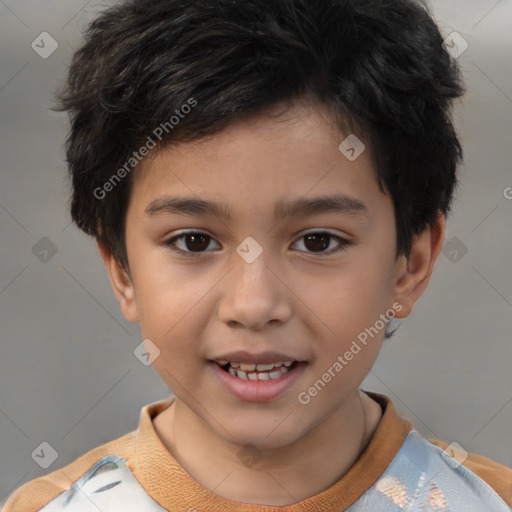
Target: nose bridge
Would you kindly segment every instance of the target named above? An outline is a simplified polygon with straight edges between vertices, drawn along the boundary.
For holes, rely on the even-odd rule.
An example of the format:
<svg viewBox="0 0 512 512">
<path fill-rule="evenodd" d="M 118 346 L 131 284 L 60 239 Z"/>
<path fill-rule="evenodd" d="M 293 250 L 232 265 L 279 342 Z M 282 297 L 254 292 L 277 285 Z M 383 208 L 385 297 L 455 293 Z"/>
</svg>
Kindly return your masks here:
<svg viewBox="0 0 512 512">
<path fill-rule="evenodd" d="M 269 286 L 268 280 L 270 275 L 275 278 L 267 267 L 269 256 L 269 250 L 268 246 L 265 247 L 254 238 L 250 236 L 244 239 L 238 246 L 233 257 L 234 274 L 233 278 L 235 286 L 246 286 L 252 288 L 261 286 L 265 291 Z"/>
<path fill-rule="evenodd" d="M 249 236 L 237 247 L 232 259 L 232 269 L 228 277 L 228 284 L 224 291 L 219 309 L 219 315 L 224 322 L 234 322 L 252 327 L 261 325 L 274 320 L 284 321 L 290 315 L 290 308 L 284 293 L 286 289 L 276 276 L 274 271 L 269 268 L 271 264 L 268 257 L 268 251 L 253 238 Z"/>
</svg>

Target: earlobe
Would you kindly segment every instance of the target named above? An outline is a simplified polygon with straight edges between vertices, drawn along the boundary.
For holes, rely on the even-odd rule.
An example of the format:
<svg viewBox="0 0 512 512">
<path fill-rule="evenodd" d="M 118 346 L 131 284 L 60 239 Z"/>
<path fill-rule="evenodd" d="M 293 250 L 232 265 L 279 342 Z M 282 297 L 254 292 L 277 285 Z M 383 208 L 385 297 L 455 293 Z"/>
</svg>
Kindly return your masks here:
<svg viewBox="0 0 512 512">
<path fill-rule="evenodd" d="M 97 241 L 99 251 L 108 273 L 111 284 L 115 295 L 123 314 L 127 320 L 134 323 L 139 321 L 138 312 L 135 294 L 135 290 L 131 278 L 128 273 L 115 258 L 109 250 Z"/>
<path fill-rule="evenodd" d="M 402 305 L 402 309 L 395 316 L 399 318 L 404 318 L 408 316 L 412 313 L 414 305 L 428 286 L 435 264 L 443 246 L 445 231 L 445 216 L 439 211 L 436 222 L 433 226 L 429 226 L 421 233 L 415 236 L 410 253 L 408 257 L 402 256 L 398 259 L 395 269 L 395 276 L 394 295 L 395 301 Z"/>
</svg>

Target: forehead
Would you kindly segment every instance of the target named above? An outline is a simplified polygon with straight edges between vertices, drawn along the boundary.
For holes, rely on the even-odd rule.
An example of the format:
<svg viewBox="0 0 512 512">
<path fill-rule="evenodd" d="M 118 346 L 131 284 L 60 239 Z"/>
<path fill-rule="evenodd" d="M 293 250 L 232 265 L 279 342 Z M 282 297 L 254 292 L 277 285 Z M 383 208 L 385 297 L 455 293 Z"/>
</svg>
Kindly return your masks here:
<svg viewBox="0 0 512 512">
<path fill-rule="evenodd" d="M 156 151 L 135 172 L 132 197 L 138 209 L 150 215 L 162 209 L 163 201 L 170 196 L 179 201 L 179 197 L 189 200 L 186 204 L 182 201 L 180 206 L 191 209 L 197 214 L 212 214 L 229 218 L 240 208 L 258 210 L 271 206 L 273 218 L 295 212 L 297 206 L 304 212 L 308 210 L 307 198 L 337 196 L 338 203 L 344 202 L 345 210 L 364 211 L 366 203 L 374 203 L 376 194 L 382 195 L 377 183 L 369 151 L 365 149 L 355 160 L 350 160 L 339 147 L 347 137 L 338 127 L 325 108 L 314 104 L 304 104 L 292 107 L 283 113 L 282 108 L 239 119 L 220 132 L 199 141 L 183 143 Z M 302 204 L 298 204 L 297 198 L 302 198 Z M 195 202 L 188 199 L 196 198 Z"/>
</svg>

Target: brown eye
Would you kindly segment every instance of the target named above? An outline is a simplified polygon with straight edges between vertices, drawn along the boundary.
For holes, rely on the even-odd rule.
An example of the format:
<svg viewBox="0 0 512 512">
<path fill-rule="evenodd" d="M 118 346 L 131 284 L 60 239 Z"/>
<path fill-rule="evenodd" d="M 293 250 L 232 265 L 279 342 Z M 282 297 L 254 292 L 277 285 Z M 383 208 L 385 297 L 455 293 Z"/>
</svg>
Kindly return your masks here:
<svg viewBox="0 0 512 512">
<path fill-rule="evenodd" d="M 299 240 L 304 240 L 305 251 L 301 249 L 301 252 L 316 254 L 320 256 L 326 256 L 344 250 L 351 242 L 341 237 L 331 233 L 318 231 L 303 235 Z M 204 253 L 212 252 L 208 248 L 213 240 L 211 236 L 202 232 L 192 231 L 187 233 L 183 233 L 165 242 L 165 245 L 174 251 L 192 257 L 200 256 Z M 330 247 L 334 240 L 338 245 L 328 251 L 325 250 Z"/>
<path fill-rule="evenodd" d="M 305 246 L 310 250 L 314 252 L 322 251 L 326 249 L 329 245 L 331 235 L 324 233 L 318 234 L 312 234 L 304 236 L 305 242 Z"/>
<path fill-rule="evenodd" d="M 321 256 L 328 255 L 344 250 L 346 246 L 350 245 L 351 242 L 339 236 L 326 232 L 322 232 L 318 231 L 318 232 L 307 233 L 300 238 L 299 241 L 304 241 L 303 244 L 306 250 L 305 252 L 316 253 Z M 331 245 L 332 241 L 336 241 L 338 245 L 329 251 L 325 250 Z"/>
<path fill-rule="evenodd" d="M 189 234 L 182 236 L 185 241 L 185 245 L 187 249 L 193 252 L 200 252 L 204 250 L 208 247 L 209 243 L 210 237 L 206 235 L 198 233 L 199 234 Z"/>
<path fill-rule="evenodd" d="M 183 233 L 165 242 L 165 245 L 178 252 L 195 255 L 199 255 L 206 251 L 213 239 L 205 233 L 199 232 L 189 232 L 187 233 Z"/>
</svg>

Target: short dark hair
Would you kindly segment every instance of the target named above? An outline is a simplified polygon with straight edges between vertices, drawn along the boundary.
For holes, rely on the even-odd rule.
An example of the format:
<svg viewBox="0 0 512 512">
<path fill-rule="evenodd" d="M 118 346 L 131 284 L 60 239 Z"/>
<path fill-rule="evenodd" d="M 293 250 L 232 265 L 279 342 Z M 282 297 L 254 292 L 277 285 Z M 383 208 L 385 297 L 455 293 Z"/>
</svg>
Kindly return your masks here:
<svg viewBox="0 0 512 512">
<path fill-rule="evenodd" d="M 159 147 L 196 140 L 215 134 L 240 117 L 259 113 L 274 105 L 289 105 L 308 98 L 326 105 L 343 133 L 354 133 L 369 145 L 379 187 L 388 191 L 394 203 L 397 237 L 397 255 L 409 253 L 414 236 L 436 221 L 438 212 L 448 215 L 457 181 L 456 168 L 463 155 L 451 117 L 452 100 L 463 95 L 465 89 L 457 63 L 443 47 L 443 38 L 426 5 L 409 0 L 127 0 L 105 10 L 86 28 L 84 44 L 75 52 L 66 82 L 58 96 L 57 110 L 68 110 L 72 125 L 65 145 L 72 183 L 71 219 L 86 233 L 98 239 L 128 269 L 125 241 L 125 219 L 136 162 L 132 153 L 151 140 Z"/>
</svg>

